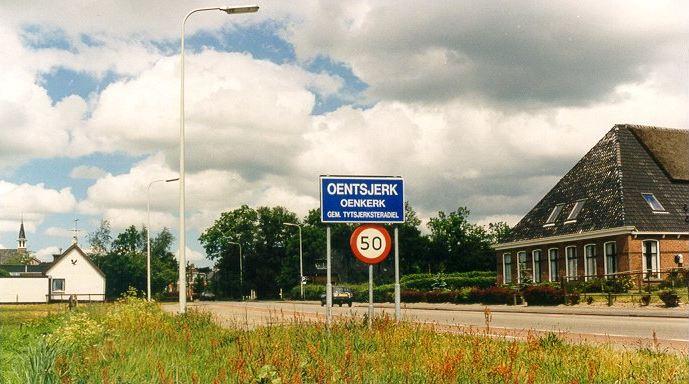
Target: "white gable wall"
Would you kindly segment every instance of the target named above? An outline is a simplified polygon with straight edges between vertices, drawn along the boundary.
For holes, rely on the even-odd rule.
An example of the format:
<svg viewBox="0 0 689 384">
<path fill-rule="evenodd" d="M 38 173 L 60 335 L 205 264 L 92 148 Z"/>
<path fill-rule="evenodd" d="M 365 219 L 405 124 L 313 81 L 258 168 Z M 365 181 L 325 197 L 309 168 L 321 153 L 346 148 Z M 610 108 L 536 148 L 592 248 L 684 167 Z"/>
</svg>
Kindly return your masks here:
<svg viewBox="0 0 689 384">
<path fill-rule="evenodd" d="M 52 279 L 65 279 L 64 292 L 51 292 L 53 299 L 61 300 L 61 296 L 66 300 L 70 294 L 76 294 L 79 300 L 87 300 L 100 301 L 104 300 L 105 290 L 105 279 L 87 259 L 76 249 L 71 249 L 68 254 L 63 257 L 45 273 Z M 64 296 L 59 295 L 64 293 Z"/>
</svg>

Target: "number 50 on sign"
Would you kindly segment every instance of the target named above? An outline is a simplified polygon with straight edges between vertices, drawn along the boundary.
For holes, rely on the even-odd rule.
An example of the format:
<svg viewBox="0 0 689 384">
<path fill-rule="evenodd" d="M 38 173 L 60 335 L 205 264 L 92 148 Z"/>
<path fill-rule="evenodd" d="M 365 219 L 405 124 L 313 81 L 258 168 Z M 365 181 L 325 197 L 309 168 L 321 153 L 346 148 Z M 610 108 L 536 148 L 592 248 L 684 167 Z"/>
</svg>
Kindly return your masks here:
<svg viewBox="0 0 689 384">
<path fill-rule="evenodd" d="M 387 230 L 383 227 L 379 225 L 368 224 L 357 227 L 352 234 L 350 238 L 350 246 L 355 256 L 361 261 L 367 264 L 377 264 L 385 260 L 389 253 L 391 248 L 391 238 Z"/>
</svg>

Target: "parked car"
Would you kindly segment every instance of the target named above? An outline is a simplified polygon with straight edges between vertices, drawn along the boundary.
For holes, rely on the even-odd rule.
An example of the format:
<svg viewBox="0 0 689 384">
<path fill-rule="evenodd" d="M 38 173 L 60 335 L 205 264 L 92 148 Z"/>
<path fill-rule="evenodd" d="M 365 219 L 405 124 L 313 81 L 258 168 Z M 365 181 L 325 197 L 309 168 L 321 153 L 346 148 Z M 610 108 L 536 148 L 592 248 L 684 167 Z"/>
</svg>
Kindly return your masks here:
<svg viewBox="0 0 689 384">
<path fill-rule="evenodd" d="M 332 287 L 332 301 L 333 305 L 339 304 L 340 308 L 343 304 L 347 304 L 351 308 L 353 301 L 353 292 L 347 288 L 343 287 Z M 321 306 L 326 306 L 326 294 L 321 294 Z"/>
<path fill-rule="evenodd" d="M 214 301 L 215 299 L 215 294 L 211 293 L 213 292 L 204 291 L 203 294 L 202 292 L 199 299 L 203 301 Z"/>
</svg>

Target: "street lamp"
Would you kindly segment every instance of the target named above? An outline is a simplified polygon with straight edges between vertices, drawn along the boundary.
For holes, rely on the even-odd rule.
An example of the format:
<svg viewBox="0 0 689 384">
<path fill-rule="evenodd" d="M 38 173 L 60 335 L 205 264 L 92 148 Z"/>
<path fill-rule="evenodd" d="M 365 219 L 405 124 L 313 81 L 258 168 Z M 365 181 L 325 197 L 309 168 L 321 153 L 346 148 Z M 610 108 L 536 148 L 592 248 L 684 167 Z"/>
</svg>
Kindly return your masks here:
<svg viewBox="0 0 689 384">
<path fill-rule="evenodd" d="M 303 272 L 302 239 L 302 225 L 294 223 L 283 223 L 283 225 L 288 226 L 297 227 L 299 231 L 299 250 L 300 272 L 300 291 L 302 302 L 304 299 L 304 277 Z"/>
<path fill-rule="evenodd" d="M 152 181 L 148 184 L 147 193 L 147 299 L 150 303 L 151 299 L 151 262 L 150 239 L 150 233 L 151 229 L 150 222 L 150 191 L 151 187 L 154 183 L 161 182 L 171 182 L 179 180 L 179 178 L 174 178 L 170 179 L 161 179 Z"/>
<path fill-rule="evenodd" d="M 239 6 L 222 8 L 218 7 L 194 9 L 185 16 L 182 23 L 181 34 L 180 59 L 181 63 L 180 90 L 180 171 L 179 216 L 179 235 L 180 239 L 179 244 L 179 295 L 180 313 L 186 313 L 186 282 L 185 233 L 185 144 L 184 91 L 184 47 L 185 27 L 187 19 L 194 13 L 204 11 L 222 11 L 228 14 L 253 13 L 258 11 L 259 6 Z"/>
</svg>

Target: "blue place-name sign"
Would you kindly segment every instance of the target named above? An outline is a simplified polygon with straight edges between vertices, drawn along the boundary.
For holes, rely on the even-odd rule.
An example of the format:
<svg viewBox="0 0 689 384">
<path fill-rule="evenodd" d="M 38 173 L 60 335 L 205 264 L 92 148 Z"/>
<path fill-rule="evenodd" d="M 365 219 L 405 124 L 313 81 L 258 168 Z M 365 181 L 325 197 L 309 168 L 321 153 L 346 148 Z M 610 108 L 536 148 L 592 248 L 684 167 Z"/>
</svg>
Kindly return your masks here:
<svg viewBox="0 0 689 384">
<path fill-rule="evenodd" d="M 337 176 L 320 176 L 321 221 L 325 223 L 404 223 L 404 183 L 402 178 L 398 177 Z"/>
</svg>

